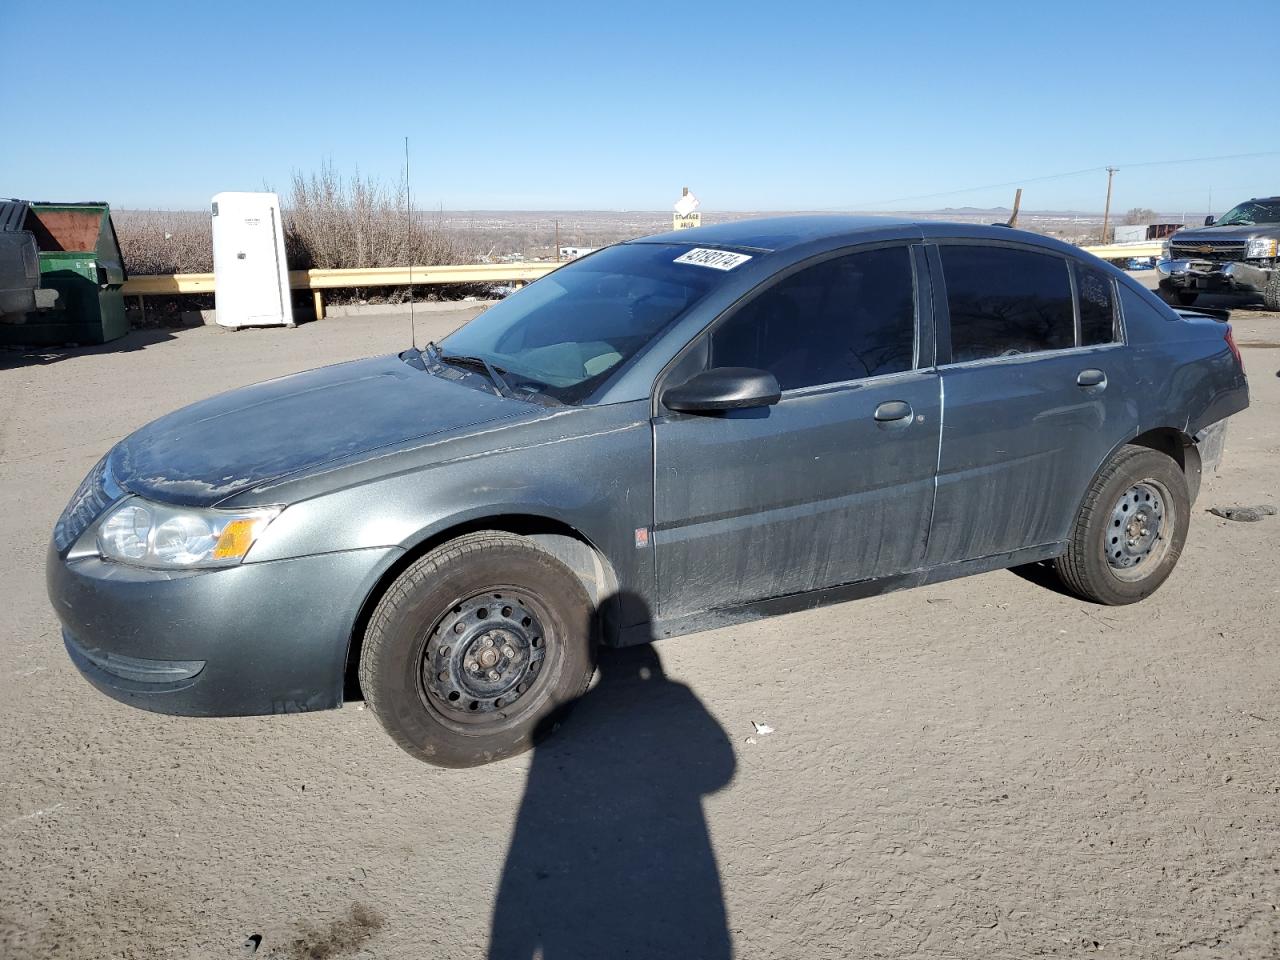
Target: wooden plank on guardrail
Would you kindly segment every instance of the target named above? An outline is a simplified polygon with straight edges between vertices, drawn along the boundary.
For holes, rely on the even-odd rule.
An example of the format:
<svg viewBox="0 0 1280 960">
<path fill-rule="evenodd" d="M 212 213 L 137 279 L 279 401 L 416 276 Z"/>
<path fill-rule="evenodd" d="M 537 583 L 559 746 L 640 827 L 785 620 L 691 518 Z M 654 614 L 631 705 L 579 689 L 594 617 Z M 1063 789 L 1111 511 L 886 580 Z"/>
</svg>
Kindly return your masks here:
<svg viewBox="0 0 1280 960">
<path fill-rule="evenodd" d="M 316 269 L 290 272 L 290 286 L 295 289 L 331 289 L 347 287 L 399 286 L 408 285 L 426 285 L 468 283 L 490 283 L 508 281 L 532 281 L 563 265 L 555 262 L 536 263 L 487 264 L 339 269 Z M 214 274 L 134 275 L 125 282 L 122 291 L 125 295 L 140 296 L 210 293 L 215 289 Z"/>
</svg>

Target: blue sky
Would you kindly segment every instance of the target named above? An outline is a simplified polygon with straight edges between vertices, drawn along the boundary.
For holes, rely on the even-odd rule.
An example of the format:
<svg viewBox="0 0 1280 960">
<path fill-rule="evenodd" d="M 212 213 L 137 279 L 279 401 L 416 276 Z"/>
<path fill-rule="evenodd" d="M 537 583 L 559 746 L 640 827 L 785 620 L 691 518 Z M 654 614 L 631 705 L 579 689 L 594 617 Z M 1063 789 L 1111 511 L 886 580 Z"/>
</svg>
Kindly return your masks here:
<svg viewBox="0 0 1280 960">
<path fill-rule="evenodd" d="M 973 3 L 641 2 L 548 3 L 58 2 L 54 21 L 44 0 L 0 0 L 5 143 L 0 156 L 0 194 L 39 199 L 106 199 L 118 207 L 199 209 L 219 190 L 284 188 L 293 170 L 312 171 L 325 162 L 392 181 L 401 176 L 404 135 L 411 137 L 413 193 L 418 206 L 451 209 L 664 209 L 689 184 L 708 210 L 917 209 L 1009 203 L 1013 187 L 949 193 L 978 185 L 1023 182 L 1026 208 L 1100 210 L 1106 185 L 1102 171 L 1033 183 L 1034 178 L 1115 164 L 1115 207 L 1150 206 L 1166 212 L 1223 208 L 1249 195 L 1280 192 L 1280 126 L 1275 120 L 1280 3 L 1252 4 L 1242 16 L 1218 16 L 1203 3 Z M 1272 156 L 1140 167 L 1135 163 L 1263 152 Z"/>
</svg>

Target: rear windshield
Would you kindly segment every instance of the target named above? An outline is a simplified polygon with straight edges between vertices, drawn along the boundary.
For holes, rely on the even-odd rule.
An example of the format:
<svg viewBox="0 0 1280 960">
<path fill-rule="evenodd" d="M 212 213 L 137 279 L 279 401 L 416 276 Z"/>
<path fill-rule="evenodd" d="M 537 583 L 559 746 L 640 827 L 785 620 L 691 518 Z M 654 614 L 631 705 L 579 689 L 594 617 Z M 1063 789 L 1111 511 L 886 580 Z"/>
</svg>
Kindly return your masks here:
<svg viewBox="0 0 1280 960">
<path fill-rule="evenodd" d="M 607 248 L 565 266 L 501 301 L 442 341 L 440 346 L 444 353 L 485 358 L 516 385 L 534 388 L 564 403 L 575 403 L 590 395 L 613 372 L 727 278 L 727 271 L 696 264 L 673 262 L 688 249 L 682 245 L 624 244 Z"/>
</svg>

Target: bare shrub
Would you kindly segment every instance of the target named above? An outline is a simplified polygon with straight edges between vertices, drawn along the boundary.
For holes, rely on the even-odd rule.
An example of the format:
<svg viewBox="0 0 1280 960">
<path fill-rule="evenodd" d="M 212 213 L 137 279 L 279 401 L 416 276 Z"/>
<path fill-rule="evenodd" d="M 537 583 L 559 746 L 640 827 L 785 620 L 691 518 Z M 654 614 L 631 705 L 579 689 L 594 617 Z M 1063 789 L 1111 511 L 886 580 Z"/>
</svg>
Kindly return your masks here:
<svg viewBox="0 0 1280 960">
<path fill-rule="evenodd" d="M 347 180 L 340 177 L 328 163 L 310 176 L 295 172 L 284 211 L 284 224 L 287 254 L 292 268 L 341 269 L 458 263 L 460 254 L 454 242 L 417 210 L 411 217 L 406 216 L 404 184 L 389 189 L 376 179 L 357 174 Z M 368 291 L 374 296 L 395 303 L 407 297 L 407 288 L 381 288 Z"/>
<path fill-rule="evenodd" d="M 112 217 L 127 271 L 132 275 L 212 272 L 211 221 L 207 211 L 113 211 Z"/>
</svg>

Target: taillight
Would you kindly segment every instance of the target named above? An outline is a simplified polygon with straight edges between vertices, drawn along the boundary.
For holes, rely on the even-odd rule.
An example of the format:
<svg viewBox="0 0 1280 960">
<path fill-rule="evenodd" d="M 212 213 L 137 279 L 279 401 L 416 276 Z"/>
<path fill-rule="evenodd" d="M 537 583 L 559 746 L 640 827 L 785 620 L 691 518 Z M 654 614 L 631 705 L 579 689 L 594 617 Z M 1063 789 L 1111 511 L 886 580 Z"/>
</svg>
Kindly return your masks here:
<svg viewBox="0 0 1280 960">
<path fill-rule="evenodd" d="M 1227 323 L 1225 333 L 1225 341 L 1240 368 L 1243 373 L 1244 367 L 1242 355 L 1234 339 L 1233 332 L 1231 325 Z"/>
</svg>

